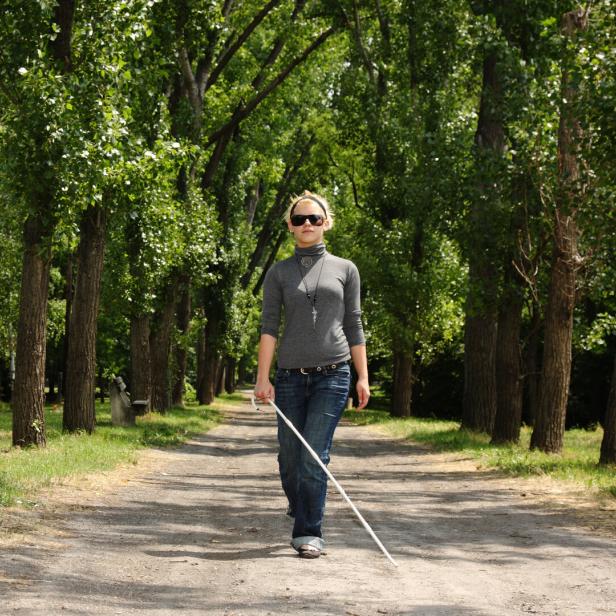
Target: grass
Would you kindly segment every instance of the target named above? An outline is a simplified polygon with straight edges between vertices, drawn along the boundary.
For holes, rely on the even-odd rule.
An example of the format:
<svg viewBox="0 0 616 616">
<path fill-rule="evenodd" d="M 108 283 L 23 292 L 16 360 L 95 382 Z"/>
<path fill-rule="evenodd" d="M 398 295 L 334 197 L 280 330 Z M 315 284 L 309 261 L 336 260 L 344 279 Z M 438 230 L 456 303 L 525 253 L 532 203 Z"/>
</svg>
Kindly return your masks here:
<svg viewBox="0 0 616 616">
<path fill-rule="evenodd" d="M 236 394 L 221 396 L 213 406 L 188 405 L 184 408 L 173 408 L 164 415 L 153 413 L 137 418 L 137 425 L 133 427 L 120 427 L 111 425 L 110 405 L 97 403 L 96 411 L 97 425 L 93 435 L 62 433 L 62 407 L 47 406 L 45 411 L 47 446 L 43 448 L 32 447 L 21 449 L 11 447 L 11 430 L 12 416 L 7 404 L 0 406 L 0 506 L 18 505 L 27 506 L 32 504 L 39 490 L 67 478 L 112 469 L 122 463 L 136 463 L 139 450 L 148 447 L 167 447 L 179 445 L 195 434 L 206 432 L 220 421 L 221 415 L 218 408 L 232 403 L 238 399 Z"/>
<path fill-rule="evenodd" d="M 549 476 L 555 479 L 572 482 L 616 497 L 616 468 L 599 466 L 598 459 L 603 432 L 601 428 L 591 431 L 576 429 L 566 431 L 562 454 L 550 454 L 529 450 L 531 428 L 523 426 L 519 444 L 491 445 L 489 435 L 461 430 L 458 422 L 423 418 L 393 418 L 386 411 L 369 409 L 359 413 L 349 410 L 345 416 L 355 424 L 364 425 L 375 424 L 392 436 L 426 444 L 438 451 L 458 452 L 479 461 L 482 467 L 495 468 L 513 476 Z"/>
</svg>

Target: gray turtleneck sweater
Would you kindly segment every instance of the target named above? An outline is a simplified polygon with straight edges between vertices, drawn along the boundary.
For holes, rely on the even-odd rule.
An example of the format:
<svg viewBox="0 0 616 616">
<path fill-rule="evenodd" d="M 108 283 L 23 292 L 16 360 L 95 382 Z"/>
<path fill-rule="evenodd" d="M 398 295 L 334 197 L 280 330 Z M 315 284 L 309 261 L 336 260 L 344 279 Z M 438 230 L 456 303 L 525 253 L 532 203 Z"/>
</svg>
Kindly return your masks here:
<svg viewBox="0 0 616 616">
<path fill-rule="evenodd" d="M 284 306 L 284 330 L 278 345 L 278 367 L 286 369 L 327 365 L 350 360 L 350 346 L 365 344 L 361 319 L 360 296 L 360 280 L 357 268 L 351 261 L 334 256 L 327 252 L 324 243 L 306 248 L 296 248 L 294 256 L 276 263 L 267 272 L 264 283 L 261 333 L 278 338 L 282 310 Z M 316 296 L 317 319 L 314 324 L 312 299 Z M 307 297 L 307 290 L 310 295 L 310 301 Z"/>
</svg>

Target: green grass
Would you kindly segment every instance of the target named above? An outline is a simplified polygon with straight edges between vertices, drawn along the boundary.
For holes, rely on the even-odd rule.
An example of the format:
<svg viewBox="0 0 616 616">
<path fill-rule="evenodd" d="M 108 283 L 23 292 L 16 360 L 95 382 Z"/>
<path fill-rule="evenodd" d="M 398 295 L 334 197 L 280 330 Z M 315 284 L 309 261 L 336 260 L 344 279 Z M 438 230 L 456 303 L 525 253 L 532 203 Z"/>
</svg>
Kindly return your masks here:
<svg viewBox="0 0 616 616">
<path fill-rule="evenodd" d="M 62 407 L 45 407 L 47 446 L 43 448 L 34 447 L 19 449 L 11 447 L 11 430 L 12 416 L 7 405 L 0 406 L 0 506 L 32 504 L 39 490 L 67 478 L 112 469 L 122 463 L 137 463 L 138 450 L 149 447 L 166 447 L 179 445 L 193 435 L 205 432 L 221 420 L 221 414 L 215 407 L 190 405 L 183 409 L 174 407 L 164 415 L 153 413 L 138 418 L 136 427 L 112 427 L 109 404 L 96 404 L 97 425 L 93 435 L 62 433 Z M 216 406 L 232 403 L 237 397 L 225 395 L 218 399 Z"/>
<path fill-rule="evenodd" d="M 389 435 L 429 445 L 437 451 L 457 452 L 478 460 L 483 467 L 494 468 L 511 475 L 518 476 L 546 475 L 558 480 L 569 481 L 616 496 L 616 468 L 598 466 L 598 459 L 603 432 L 601 428 L 591 431 L 576 429 L 566 431 L 564 439 L 564 447 L 561 454 L 548 454 L 538 451 L 529 451 L 531 428 L 523 426 L 519 443 L 512 445 L 491 445 L 489 435 L 460 430 L 458 422 L 413 417 L 401 419 L 391 417 L 385 410 L 367 410 L 360 412 L 348 410 L 345 417 L 357 425 L 377 425 Z"/>
</svg>

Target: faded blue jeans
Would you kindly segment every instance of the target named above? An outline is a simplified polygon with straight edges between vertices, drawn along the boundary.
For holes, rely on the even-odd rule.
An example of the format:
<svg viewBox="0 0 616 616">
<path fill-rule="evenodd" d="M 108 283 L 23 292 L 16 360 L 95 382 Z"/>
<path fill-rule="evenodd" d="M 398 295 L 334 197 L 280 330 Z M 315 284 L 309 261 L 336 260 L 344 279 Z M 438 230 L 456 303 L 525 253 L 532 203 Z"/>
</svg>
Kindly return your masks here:
<svg viewBox="0 0 616 616">
<path fill-rule="evenodd" d="M 303 436 L 324 463 L 328 464 L 334 432 L 347 403 L 350 385 L 350 367 L 348 363 L 334 369 L 306 374 L 278 368 L 275 381 L 275 400 L 277 405 Z M 289 503 L 288 514 L 295 518 L 291 544 L 296 550 L 300 545 L 309 544 L 321 549 L 325 548 L 321 528 L 324 513 L 327 488 L 327 476 L 289 427 L 277 415 L 279 450 L 278 460 L 281 482 Z"/>
</svg>

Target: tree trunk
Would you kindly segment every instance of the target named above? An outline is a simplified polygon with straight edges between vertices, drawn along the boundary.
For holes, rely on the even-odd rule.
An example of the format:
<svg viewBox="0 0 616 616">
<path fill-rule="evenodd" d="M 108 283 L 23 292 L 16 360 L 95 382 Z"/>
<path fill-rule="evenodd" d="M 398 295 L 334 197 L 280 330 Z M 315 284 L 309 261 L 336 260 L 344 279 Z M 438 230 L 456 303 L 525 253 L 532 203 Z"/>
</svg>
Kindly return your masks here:
<svg viewBox="0 0 616 616">
<path fill-rule="evenodd" d="M 165 295 L 165 303 L 157 319 L 157 329 L 151 333 L 150 341 L 152 384 L 152 397 L 151 406 L 154 411 L 163 412 L 169 409 L 171 400 L 169 366 L 169 359 L 171 347 L 171 336 L 177 299 L 177 292 L 178 286 L 177 281 L 174 280 L 168 284 Z"/>
<path fill-rule="evenodd" d="M 226 371 L 226 367 L 222 357 L 219 357 L 217 361 L 216 370 L 216 384 L 214 390 L 215 396 L 219 396 L 223 393 L 225 378 Z"/>
<path fill-rule="evenodd" d="M 142 412 L 146 413 L 152 409 L 152 360 L 150 344 L 151 330 L 151 315 L 149 309 L 145 304 L 145 297 L 148 292 L 147 285 L 147 269 L 144 262 L 144 245 L 142 223 L 139 217 L 129 219 L 125 232 L 126 243 L 129 260 L 129 270 L 132 281 L 132 293 L 136 296 L 130 316 L 130 391 L 132 400 L 147 401 L 147 405 L 144 406 Z"/>
<path fill-rule="evenodd" d="M 600 459 L 599 463 L 603 465 L 610 464 L 616 464 L 616 358 L 615 356 L 611 382 L 610 392 L 604 421 L 603 425 L 604 433 L 601 445 Z"/>
<path fill-rule="evenodd" d="M 573 315 L 575 300 L 576 266 L 574 262 L 577 251 L 577 228 L 573 219 L 567 216 L 565 220 L 558 216 L 555 231 L 555 240 L 548 299 L 544 324 L 544 342 L 542 366 L 539 390 L 539 405 L 531 440 L 531 450 L 536 448 L 549 453 L 557 453 L 561 451 L 563 442 L 570 378 L 572 355 Z"/>
<path fill-rule="evenodd" d="M 395 348 L 393 352 L 394 368 L 394 377 L 391 406 L 391 415 L 397 417 L 407 417 L 411 416 L 412 393 L 413 383 L 413 357 L 412 352 L 406 352 Z"/>
<path fill-rule="evenodd" d="M 538 306 L 534 304 L 529 333 L 524 351 L 524 377 L 525 409 L 523 409 L 523 417 L 525 422 L 529 425 L 533 425 L 538 412 L 539 400 L 539 387 L 540 367 L 539 363 L 540 351 L 540 334 L 542 325 Z"/>
<path fill-rule="evenodd" d="M 507 290 L 503 296 L 499 313 L 495 362 L 496 366 L 497 404 L 497 409 L 492 436 L 492 443 L 518 442 L 520 434 L 522 407 L 522 386 L 521 363 L 520 334 L 522 317 L 523 299 L 519 288 L 514 287 Z"/>
<path fill-rule="evenodd" d="M 211 312 L 208 315 L 208 320 L 205 329 L 205 341 L 203 371 L 202 394 L 202 404 L 209 404 L 213 401 L 218 387 L 219 375 L 220 355 L 218 349 L 218 344 L 219 330 L 220 326 L 217 313 Z"/>
<path fill-rule="evenodd" d="M 41 445 L 46 445 L 44 410 L 45 382 L 46 331 L 51 249 L 51 238 L 55 224 L 50 211 L 50 203 L 53 193 L 53 179 L 48 176 L 41 185 L 42 191 L 32 204 L 35 208 L 25 221 L 21 288 L 16 353 L 16 368 L 14 388 L 12 396 L 12 441 L 14 446 Z M 59 0 L 55 6 L 53 22 L 55 35 L 49 39 L 49 48 L 52 56 L 61 63 L 63 72 L 71 72 L 71 39 L 74 10 L 74 0 Z M 53 169 L 54 160 L 47 160 L 48 169 Z M 42 143 L 47 138 L 39 136 Z M 33 185 L 34 192 L 39 187 Z"/>
<path fill-rule="evenodd" d="M 97 323 L 100 299 L 100 285 L 104 262 L 105 238 L 107 213 L 102 206 L 90 207 L 84 214 L 80 230 L 81 235 L 78 250 L 77 273 L 74 298 L 69 323 L 69 340 L 66 367 L 66 383 L 63 420 L 63 428 L 70 432 L 84 430 L 89 433 L 93 431 L 95 423 L 96 349 Z"/>
<path fill-rule="evenodd" d="M 177 326 L 181 337 L 175 346 L 176 364 L 175 376 L 172 393 L 172 405 L 177 406 L 184 407 L 185 379 L 187 364 L 187 355 L 186 337 L 188 333 L 190 324 L 192 306 L 191 305 L 191 290 L 190 277 L 183 275 L 180 282 L 181 288 L 181 295 L 177 310 Z"/>
<path fill-rule="evenodd" d="M 481 316 L 467 316 L 465 320 L 465 336 L 464 340 L 465 350 L 464 362 L 465 376 L 463 399 L 463 413 L 461 427 L 470 430 L 491 433 L 493 428 L 496 411 L 496 375 L 495 364 L 497 329 L 497 323 L 494 313 Z"/>
<path fill-rule="evenodd" d="M 558 453 L 562 450 L 571 371 L 571 351 L 575 297 L 576 275 L 580 260 L 577 248 L 578 232 L 576 221 L 576 213 L 583 196 L 580 190 L 580 147 L 583 136 L 580 120 L 576 117 L 577 87 L 566 66 L 562 70 L 561 84 L 562 100 L 558 136 L 558 160 L 559 166 L 557 199 L 554 210 L 553 237 L 554 242 L 548 300 L 545 317 L 544 344 L 538 413 L 531 439 L 531 450 L 536 448 L 549 453 Z M 562 29 L 565 36 L 572 40 L 577 32 L 587 27 L 587 14 L 581 9 L 564 14 L 562 22 Z"/>
<path fill-rule="evenodd" d="M 145 413 L 151 409 L 152 395 L 152 375 L 150 341 L 150 319 L 148 315 L 142 314 L 131 316 L 130 329 L 130 361 L 131 373 L 130 384 L 131 400 L 147 400 L 148 404 L 145 409 Z"/>
<path fill-rule="evenodd" d="M 205 327 L 202 327 L 197 342 L 196 356 L 197 362 L 197 375 L 196 394 L 199 404 L 205 404 L 206 392 L 205 388 L 206 384 L 205 373 L 205 359 L 206 355 L 205 350 Z"/>
<path fill-rule="evenodd" d="M 206 342 L 204 361 L 204 369 L 202 387 L 202 404 L 211 404 L 216 394 L 219 358 L 216 355 L 214 350 L 209 349 Z"/>
<path fill-rule="evenodd" d="M 247 368 L 245 360 L 240 360 L 238 367 L 238 384 L 243 385 L 247 384 L 249 377 Z"/>
<path fill-rule="evenodd" d="M 225 375 L 225 383 L 224 387 L 225 391 L 229 394 L 234 393 L 236 388 L 236 367 L 237 363 L 235 359 L 231 357 L 228 357 L 226 362 Z"/>
<path fill-rule="evenodd" d="M 496 370 L 495 365 L 497 321 L 495 246 L 497 216 L 505 138 L 504 134 L 501 78 L 498 72 L 497 53 L 493 48 L 486 53 L 483 64 L 483 82 L 478 121 L 475 137 L 475 161 L 477 180 L 476 193 L 472 201 L 470 214 L 469 263 L 469 290 L 466 304 L 464 357 L 465 375 L 461 428 L 491 433 L 496 413 Z"/>
<path fill-rule="evenodd" d="M 26 446 L 34 444 L 43 447 L 46 443 L 44 410 L 47 307 L 51 253 L 47 232 L 40 216 L 32 216 L 26 220 L 24 227 L 24 247 L 18 328 L 17 332 L 15 381 L 12 396 L 13 427 L 12 440 L 14 446 Z"/>
</svg>

